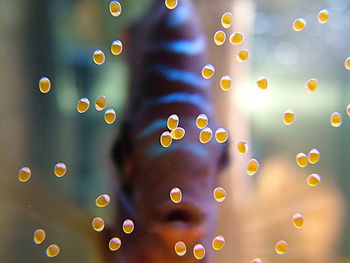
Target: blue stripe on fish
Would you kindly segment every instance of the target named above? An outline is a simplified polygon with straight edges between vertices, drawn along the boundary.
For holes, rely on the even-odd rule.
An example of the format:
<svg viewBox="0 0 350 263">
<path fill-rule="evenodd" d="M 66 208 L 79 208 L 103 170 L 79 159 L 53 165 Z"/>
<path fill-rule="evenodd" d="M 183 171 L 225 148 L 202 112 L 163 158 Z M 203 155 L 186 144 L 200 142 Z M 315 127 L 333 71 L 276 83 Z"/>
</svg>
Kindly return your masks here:
<svg viewBox="0 0 350 263">
<path fill-rule="evenodd" d="M 160 129 L 166 129 L 167 127 L 167 119 L 157 119 L 152 122 L 147 126 L 138 134 L 137 138 L 142 138 L 146 137 L 156 131 Z"/>
<path fill-rule="evenodd" d="M 205 40 L 203 36 L 200 36 L 193 40 L 182 40 L 166 41 L 162 41 L 154 45 L 152 48 L 153 49 L 157 51 L 162 50 L 185 55 L 198 55 L 204 52 L 205 50 Z"/>
<path fill-rule="evenodd" d="M 173 28 L 181 26 L 189 19 L 190 15 L 190 9 L 187 7 L 182 5 L 180 6 L 179 6 L 170 12 L 168 17 L 167 24 L 169 27 L 173 27 Z"/>
<path fill-rule="evenodd" d="M 188 152 L 197 156 L 201 158 L 208 158 L 209 154 L 209 148 L 199 143 L 187 142 L 179 142 L 173 144 L 166 148 L 161 145 L 158 143 L 154 143 L 150 145 L 146 148 L 146 152 L 148 156 L 152 159 L 175 150 L 180 150 Z"/>
<path fill-rule="evenodd" d="M 179 82 L 185 84 L 190 85 L 197 88 L 205 88 L 209 86 L 209 82 L 200 75 L 198 75 L 192 72 L 174 68 L 171 68 L 165 65 L 155 65 L 153 69 L 155 72 L 159 73 L 164 76 L 167 80 Z"/>
</svg>

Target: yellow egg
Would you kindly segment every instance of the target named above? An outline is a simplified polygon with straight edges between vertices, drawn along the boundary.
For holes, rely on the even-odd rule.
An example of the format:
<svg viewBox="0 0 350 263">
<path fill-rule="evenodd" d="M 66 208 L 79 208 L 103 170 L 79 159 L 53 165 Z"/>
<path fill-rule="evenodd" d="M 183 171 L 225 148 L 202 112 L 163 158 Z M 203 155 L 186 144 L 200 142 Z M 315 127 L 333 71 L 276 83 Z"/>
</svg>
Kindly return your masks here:
<svg viewBox="0 0 350 263">
<path fill-rule="evenodd" d="M 110 196 L 106 194 L 105 194 L 98 196 L 95 201 L 96 206 L 100 207 L 104 207 L 108 205 L 110 201 Z"/>
<path fill-rule="evenodd" d="M 66 165 L 63 163 L 57 163 L 54 168 L 54 172 L 57 177 L 62 177 L 66 174 L 67 170 Z"/>
<path fill-rule="evenodd" d="M 294 122 L 295 116 L 295 114 L 293 110 L 289 109 L 290 110 L 286 110 L 283 115 L 283 121 L 285 125 L 290 125 Z"/>
<path fill-rule="evenodd" d="M 314 149 L 310 150 L 310 151 L 308 155 L 308 159 L 309 163 L 314 164 L 318 162 L 320 158 L 320 153 L 317 149 Z"/>
<path fill-rule="evenodd" d="M 186 253 L 186 246 L 184 242 L 180 241 L 178 241 L 175 245 L 174 247 L 175 249 L 176 254 L 180 256 L 184 256 Z"/>
<path fill-rule="evenodd" d="M 165 5 L 168 9 L 172 9 L 176 8 L 176 7 L 178 4 L 178 0 L 165 0 Z"/>
<path fill-rule="evenodd" d="M 171 131 L 171 135 L 172 139 L 177 140 L 178 140 L 182 139 L 185 135 L 185 131 L 182 127 L 178 127 L 176 128 Z"/>
<path fill-rule="evenodd" d="M 104 220 L 100 217 L 95 217 L 92 221 L 92 226 L 95 231 L 100 232 L 104 229 L 105 223 L 104 225 Z"/>
<path fill-rule="evenodd" d="M 216 32 L 215 32 L 214 36 L 214 40 L 215 44 L 219 46 L 223 45 L 226 39 L 226 35 L 224 31 L 220 30 Z"/>
<path fill-rule="evenodd" d="M 307 23 L 305 19 L 303 18 L 299 18 L 295 20 L 294 19 L 293 26 L 293 30 L 296 31 L 300 31 L 304 29 Z"/>
<path fill-rule="evenodd" d="M 229 28 L 232 24 L 233 20 L 233 16 L 231 12 L 226 12 L 222 15 L 221 19 L 221 23 L 224 28 Z"/>
<path fill-rule="evenodd" d="M 244 49 L 240 50 L 237 54 L 236 58 L 238 62 L 242 62 L 246 61 L 249 57 L 249 53 L 247 49 Z"/>
<path fill-rule="evenodd" d="M 308 164 L 308 156 L 304 153 L 298 153 L 296 156 L 296 162 L 299 167 L 306 167 Z"/>
<path fill-rule="evenodd" d="M 350 57 L 347 57 L 344 62 L 344 65 L 347 70 L 350 70 Z"/>
<path fill-rule="evenodd" d="M 260 77 L 256 82 L 258 87 L 261 89 L 266 89 L 268 86 L 268 81 L 266 77 Z"/>
<path fill-rule="evenodd" d="M 180 189 L 176 187 L 175 186 L 172 190 L 171 188 L 170 194 L 170 198 L 172 202 L 177 203 L 181 202 L 182 198 L 182 193 Z"/>
<path fill-rule="evenodd" d="M 259 164 L 257 160 L 256 159 L 252 159 L 248 161 L 247 166 L 247 171 L 248 175 L 252 176 L 255 175 L 258 170 L 260 165 Z"/>
<path fill-rule="evenodd" d="M 200 142 L 204 144 L 209 142 L 211 140 L 212 136 L 212 130 L 209 128 L 205 128 L 203 129 L 202 129 L 199 135 L 199 138 Z"/>
<path fill-rule="evenodd" d="M 88 99 L 86 98 L 82 98 L 78 101 L 77 106 L 77 111 L 80 113 L 84 113 L 89 109 L 90 103 Z"/>
<path fill-rule="evenodd" d="M 166 131 L 162 133 L 160 137 L 160 142 L 163 147 L 169 147 L 171 145 L 172 141 L 172 137 L 170 132 Z"/>
<path fill-rule="evenodd" d="M 43 243 L 46 237 L 46 234 L 44 230 L 42 229 L 37 229 L 34 233 L 33 237 L 34 243 L 39 245 L 40 243 L 41 245 L 42 241 Z"/>
<path fill-rule="evenodd" d="M 318 86 L 318 82 L 317 79 L 310 79 L 306 82 L 305 86 L 306 90 L 310 92 L 311 92 L 316 90 Z"/>
<path fill-rule="evenodd" d="M 223 128 L 218 128 L 215 132 L 215 137 L 217 142 L 222 143 L 226 142 L 228 138 L 228 134 L 226 130 Z"/>
<path fill-rule="evenodd" d="M 200 114 L 196 119 L 196 126 L 200 129 L 204 129 L 208 124 L 208 117 L 204 114 Z"/>
<path fill-rule="evenodd" d="M 350 104 L 348 104 L 346 108 L 347 115 L 350 116 Z"/>
<path fill-rule="evenodd" d="M 306 183 L 310 186 L 317 186 L 321 180 L 321 178 L 319 174 L 312 174 L 308 176 L 306 181 L 308 182 Z"/>
<path fill-rule="evenodd" d="M 205 254 L 205 249 L 203 245 L 201 244 L 196 244 L 193 249 L 193 253 L 195 258 L 199 260 L 203 258 L 204 258 Z"/>
<path fill-rule="evenodd" d="M 46 250 L 46 255 L 49 257 L 55 257 L 59 254 L 60 250 L 60 247 L 59 246 L 55 244 L 51 244 Z"/>
<path fill-rule="evenodd" d="M 219 235 L 215 237 L 212 241 L 212 248 L 215 250 L 220 250 L 224 247 L 225 243 L 225 240 L 223 236 L 221 235 Z"/>
<path fill-rule="evenodd" d="M 208 79 L 209 79 L 214 75 L 215 71 L 215 69 L 213 65 L 209 64 L 207 64 L 207 65 L 203 67 L 202 72 L 202 74 L 203 78 Z"/>
<path fill-rule="evenodd" d="M 27 167 L 23 167 L 19 170 L 18 175 L 18 180 L 21 182 L 27 182 L 31 177 L 31 169 Z"/>
<path fill-rule="evenodd" d="M 326 23 L 329 19 L 330 15 L 328 10 L 326 9 L 322 9 L 318 14 L 317 18 L 318 22 L 322 24 Z"/>
<path fill-rule="evenodd" d="M 112 16 L 117 17 L 121 14 L 122 10 L 121 4 L 117 1 L 111 1 L 109 5 L 109 10 Z"/>
<path fill-rule="evenodd" d="M 173 130 L 178 127 L 179 121 L 179 117 L 175 114 L 173 114 L 169 116 L 167 120 L 167 126 L 169 130 Z"/>
<path fill-rule="evenodd" d="M 294 227 L 298 229 L 302 227 L 304 223 L 304 217 L 299 213 L 297 213 L 293 215 L 293 223 Z"/>
<path fill-rule="evenodd" d="M 107 124 L 113 124 L 115 122 L 116 118 L 116 114 L 114 110 L 113 109 L 109 109 L 107 110 L 106 110 L 104 115 L 104 119 Z"/>
<path fill-rule="evenodd" d="M 51 87 L 51 83 L 49 79 L 50 78 L 44 77 L 42 77 L 39 81 L 39 88 L 42 93 L 48 93 L 50 91 Z"/>
<path fill-rule="evenodd" d="M 237 45 L 243 42 L 244 40 L 244 35 L 240 32 L 234 32 L 230 35 L 229 39 L 230 43 L 234 45 Z"/>
<path fill-rule="evenodd" d="M 105 96 L 101 95 L 101 96 L 96 97 L 95 102 L 95 109 L 99 111 L 100 111 L 104 110 L 107 104 L 107 100 Z"/>
<path fill-rule="evenodd" d="M 331 114 L 330 118 L 330 122 L 332 126 L 337 128 L 337 127 L 341 126 L 342 122 L 342 117 L 340 113 L 339 112 L 335 112 Z"/>
<path fill-rule="evenodd" d="M 119 249 L 121 246 L 121 239 L 117 237 L 113 237 L 109 242 L 109 248 L 111 251 L 115 251 Z"/>
<path fill-rule="evenodd" d="M 232 84 L 232 80 L 230 76 L 226 75 L 222 77 L 220 81 L 220 86 L 222 90 L 226 91 L 230 89 Z"/>
<path fill-rule="evenodd" d="M 116 40 L 112 42 L 111 47 L 111 52 L 113 55 L 117 55 L 116 56 L 121 54 L 123 47 L 122 42 L 120 40 Z"/>
<path fill-rule="evenodd" d="M 123 222 L 123 226 L 122 226 L 124 233 L 129 234 L 133 232 L 134 228 L 134 224 L 132 220 L 128 219 L 127 219 Z"/>
<path fill-rule="evenodd" d="M 216 201 L 221 203 L 222 202 L 226 199 L 226 193 L 225 189 L 221 187 L 218 187 L 214 189 L 213 194 L 214 198 Z"/>
<path fill-rule="evenodd" d="M 103 51 L 101 50 L 95 50 L 93 54 L 93 61 L 96 63 L 94 64 L 101 65 L 105 62 L 105 56 Z"/>
<path fill-rule="evenodd" d="M 246 141 L 240 141 L 237 145 L 238 152 L 242 154 L 245 154 L 248 150 L 248 145 Z"/>
<path fill-rule="evenodd" d="M 288 248 L 288 245 L 286 241 L 282 240 L 278 241 L 275 245 L 275 250 L 278 255 L 282 255 L 286 253 Z"/>
</svg>

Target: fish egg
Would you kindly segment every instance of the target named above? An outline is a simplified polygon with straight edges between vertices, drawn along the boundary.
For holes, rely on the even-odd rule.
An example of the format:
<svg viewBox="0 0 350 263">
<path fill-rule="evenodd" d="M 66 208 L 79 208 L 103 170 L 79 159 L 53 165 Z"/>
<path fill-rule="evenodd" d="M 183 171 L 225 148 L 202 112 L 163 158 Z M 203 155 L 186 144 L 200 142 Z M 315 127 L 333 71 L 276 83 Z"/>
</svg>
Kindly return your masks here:
<svg viewBox="0 0 350 263">
<path fill-rule="evenodd" d="M 308 182 L 306 183 L 310 186 L 317 186 L 321 180 L 321 178 L 319 174 L 312 174 L 308 176 L 306 181 Z"/>
<path fill-rule="evenodd" d="M 344 62 L 344 65 L 347 70 L 350 70 L 350 57 L 347 57 Z"/>
<path fill-rule="evenodd" d="M 225 240 L 223 236 L 221 235 L 219 235 L 215 237 L 212 241 L 212 248 L 215 250 L 220 250 L 224 247 L 225 243 Z"/>
<path fill-rule="evenodd" d="M 121 4 L 117 1 L 111 1 L 109 5 L 109 10 L 112 16 L 117 17 L 121 14 L 122 10 Z"/>
<path fill-rule="evenodd" d="M 129 234 L 133 232 L 134 228 L 134 224 L 132 220 L 128 219 L 127 219 L 123 222 L 123 226 L 122 226 L 124 233 Z"/>
<path fill-rule="evenodd" d="M 278 241 L 275 245 L 275 250 L 278 255 L 282 255 L 286 253 L 288 248 L 288 245 L 286 241 L 282 240 Z"/>
<path fill-rule="evenodd" d="M 295 114 L 293 110 L 289 109 L 290 110 L 286 110 L 283 115 L 283 121 L 285 125 L 290 125 L 294 122 L 295 116 Z"/>
<path fill-rule="evenodd" d="M 221 19 L 221 23 L 224 28 L 229 28 L 232 24 L 233 20 L 233 16 L 231 12 L 226 12 L 222 15 Z"/>
<path fill-rule="evenodd" d="M 101 96 L 96 97 L 95 102 L 95 109 L 99 111 L 100 111 L 104 110 L 107 104 L 107 100 L 105 96 L 101 95 Z"/>
<path fill-rule="evenodd" d="M 226 39 L 226 35 L 224 31 L 220 30 L 216 32 L 215 32 L 214 36 L 214 40 L 215 44 L 219 46 L 224 44 L 224 43 Z"/>
<path fill-rule="evenodd" d="M 42 77 L 39 81 L 39 88 L 42 93 L 48 93 L 50 91 L 51 87 L 51 83 L 49 79 L 50 78 L 44 77 Z"/>
<path fill-rule="evenodd" d="M 102 65 L 105 61 L 105 56 L 103 51 L 101 50 L 95 50 L 93 54 L 93 61 L 98 65 Z"/>
<path fill-rule="evenodd" d="M 27 182 L 31 177 L 31 172 L 30 168 L 26 167 L 23 167 L 19 170 L 18 175 L 18 180 L 21 182 Z"/>
<path fill-rule="evenodd" d="M 257 258 L 253 259 L 251 263 L 263 263 L 263 262 L 260 258 Z"/>
<path fill-rule="evenodd" d="M 318 82 L 317 79 L 310 79 L 306 82 L 305 86 L 306 90 L 310 92 L 311 92 L 316 90 L 318 86 Z"/>
<path fill-rule="evenodd" d="M 199 138 L 200 142 L 204 144 L 209 142 L 211 140 L 212 136 L 212 130 L 209 128 L 205 128 L 203 129 L 202 129 L 199 135 Z"/>
<path fill-rule="evenodd" d="M 92 226 L 95 231 L 100 232 L 104 229 L 105 224 L 103 219 L 100 217 L 97 217 L 93 218 L 92 222 Z"/>
<path fill-rule="evenodd" d="M 104 119 L 107 124 L 113 124 L 115 122 L 116 118 L 116 114 L 114 110 L 113 109 L 109 109 L 107 110 L 106 110 L 104 115 Z"/>
<path fill-rule="evenodd" d="M 123 47 L 122 42 L 120 40 L 116 40 L 112 42 L 111 47 L 111 52 L 113 55 L 117 55 L 116 56 L 121 54 Z"/>
<path fill-rule="evenodd" d="M 214 198 L 216 201 L 221 203 L 222 202 L 226 199 L 226 193 L 225 189 L 221 187 L 218 187 L 214 189 L 213 194 Z"/>
<path fill-rule="evenodd" d="M 268 81 L 266 77 L 260 77 L 256 82 L 258 87 L 261 89 L 266 89 L 268 86 Z"/>
<path fill-rule="evenodd" d="M 310 151 L 308 155 L 308 159 L 309 163 L 314 164 L 318 162 L 320 158 L 320 153 L 317 149 L 314 149 L 310 150 Z"/>
<path fill-rule="evenodd" d="M 234 32 L 230 35 L 229 39 L 230 43 L 234 45 L 237 45 L 243 42 L 244 38 L 244 35 L 240 32 Z"/>
<path fill-rule="evenodd" d="M 293 215 L 293 223 L 294 227 L 298 229 L 302 227 L 304 223 L 304 217 L 299 213 L 297 213 Z"/>
<path fill-rule="evenodd" d="M 115 251 L 119 249 L 121 246 L 121 239 L 117 237 L 113 237 L 109 242 L 109 248 L 111 251 Z"/>
<path fill-rule="evenodd" d="M 96 206 L 100 207 L 104 207 L 108 205 L 110 201 L 110 196 L 106 194 L 105 194 L 98 196 L 95 201 Z"/>
<path fill-rule="evenodd" d="M 172 9 L 176 8 L 176 7 L 178 4 L 178 0 L 165 0 L 165 5 L 168 9 Z"/>
<path fill-rule="evenodd" d="M 172 137 L 170 132 L 166 131 L 162 133 L 160 137 L 160 142 L 163 147 L 169 147 L 171 145 L 172 141 Z"/>
<path fill-rule="evenodd" d="M 60 247 L 59 246 L 55 244 L 51 244 L 51 245 L 47 247 L 46 251 L 46 255 L 49 257 L 55 257 L 59 254 L 60 250 Z"/>
<path fill-rule="evenodd" d="M 214 75 L 215 71 L 215 69 L 213 65 L 209 64 L 207 64 L 207 65 L 203 67 L 202 72 L 202 74 L 203 78 L 208 79 L 209 79 Z"/>
<path fill-rule="evenodd" d="M 245 154 L 248 150 L 248 145 L 246 141 L 240 141 L 237 145 L 238 152 L 242 154 Z"/>
<path fill-rule="evenodd" d="M 257 160 L 256 159 L 252 159 L 248 161 L 247 166 L 247 171 L 248 175 L 252 176 L 255 175 L 258 170 L 260 165 L 259 164 Z"/>
<path fill-rule="evenodd" d="M 173 114 L 169 116 L 167 120 L 167 126 L 169 130 L 173 130 L 178 127 L 179 121 L 179 117 L 175 114 Z"/>
<path fill-rule="evenodd" d="M 196 119 L 196 124 L 197 128 L 202 129 L 204 129 L 208 124 L 208 117 L 204 114 L 200 114 Z"/>
<path fill-rule="evenodd" d="M 176 187 L 175 186 L 172 190 L 171 188 L 170 194 L 170 198 L 172 202 L 177 203 L 181 202 L 182 198 L 182 193 L 180 189 Z"/>
<path fill-rule="evenodd" d="M 298 153 L 296 156 L 296 162 L 299 167 L 306 167 L 308 164 L 308 156 L 304 153 Z"/>
<path fill-rule="evenodd" d="M 88 99 L 86 98 L 82 98 L 78 101 L 77 106 L 77 111 L 80 113 L 84 113 L 89 109 L 90 103 Z"/>
<path fill-rule="evenodd" d="M 322 24 L 326 23 L 329 19 L 330 15 L 328 10 L 326 9 L 321 9 L 323 10 L 319 11 L 317 18 L 318 22 Z"/>
<path fill-rule="evenodd" d="M 347 115 L 350 116 L 350 104 L 348 104 L 346 108 Z"/>
<path fill-rule="evenodd" d="M 54 172 L 57 177 L 62 177 L 66 174 L 67 170 L 66 165 L 63 163 L 57 163 L 54 168 Z"/>
<path fill-rule="evenodd" d="M 34 243 L 39 245 L 40 243 L 41 245 L 42 241 L 43 243 L 46 237 L 46 234 L 44 230 L 42 229 L 38 229 L 34 232 L 33 237 Z"/>
<path fill-rule="evenodd" d="M 230 89 L 232 84 L 232 80 L 230 76 L 226 75 L 222 77 L 220 81 L 220 86 L 222 90 L 226 91 Z"/>
<path fill-rule="evenodd" d="M 294 19 L 293 26 L 293 30 L 296 31 L 300 31 L 304 29 L 306 25 L 307 22 L 306 21 L 304 18 L 299 18 L 295 20 Z"/>
<path fill-rule="evenodd" d="M 330 118 L 330 122 L 332 126 L 337 128 L 337 127 L 341 126 L 342 122 L 342 117 L 340 113 L 339 112 L 335 112 L 331 114 Z"/>
<path fill-rule="evenodd" d="M 186 246 L 184 242 L 180 241 L 178 241 L 175 245 L 174 247 L 175 249 L 176 254 L 180 256 L 184 256 L 186 253 Z"/>
<path fill-rule="evenodd" d="M 238 62 L 242 62 L 246 61 L 249 57 L 249 53 L 247 49 L 244 49 L 240 50 L 237 54 L 236 58 Z"/>
<path fill-rule="evenodd" d="M 218 128 L 215 132 L 215 137 L 217 142 L 222 143 L 226 142 L 228 138 L 228 134 L 226 130 L 223 128 Z"/>
<path fill-rule="evenodd" d="M 203 258 L 204 258 L 205 254 L 205 249 L 203 245 L 201 244 L 196 244 L 193 249 L 193 253 L 195 258 L 199 260 Z"/>
<path fill-rule="evenodd" d="M 179 140 L 183 138 L 185 134 L 185 130 L 181 127 L 178 127 L 176 128 L 171 131 L 171 135 L 172 139 L 177 140 Z"/>
</svg>

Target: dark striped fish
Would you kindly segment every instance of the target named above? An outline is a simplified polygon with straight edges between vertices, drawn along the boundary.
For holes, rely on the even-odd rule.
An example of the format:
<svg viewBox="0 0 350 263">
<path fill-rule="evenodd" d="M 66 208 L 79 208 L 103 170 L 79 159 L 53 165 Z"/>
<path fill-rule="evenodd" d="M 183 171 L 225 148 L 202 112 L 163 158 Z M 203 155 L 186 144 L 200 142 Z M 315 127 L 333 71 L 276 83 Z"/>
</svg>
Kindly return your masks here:
<svg viewBox="0 0 350 263">
<path fill-rule="evenodd" d="M 217 206 L 212 193 L 216 185 L 218 172 L 225 163 L 225 147 L 214 140 L 206 144 L 201 144 L 198 139 L 200 130 L 195 125 L 196 116 L 203 113 L 209 117 L 209 126 L 215 131 L 216 126 L 209 81 L 201 77 L 202 67 L 207 64 L 206 53 L 206 41 L 193 5 L 190 0 L 182 0 L 174 10 L 167 10 L 163 1 L 157 0 L 146 15 L 131 29 L 127 49 L 131 70 L 131 91 L 124 122 L 118 139 L 113 150 L 113 156 L 119 168 L 120 184 L 118 192 L 120 207 L 118 216 L 122 223 L 127 217 L 135 221 L 135 232 L 130 235 L 122 235 L 123 244 L 117 262 L 196 262 L 192 250 L 195 244 L 202 243 L 208 250 L 203 262 L 210 260 L 211 241 L 214 236 Z M 171 147 L 165 148 L 159 142 L 160 134 L 167 129 L 167 118 L 172 114 L 177 114 L 180 119 L 180 126 L 186 130 L 186 135 L 181 141 L 173 141 Z M 182 202 L 175 204 L 170 201 L 169 194 L 173 187 L 181 188 L 183 196 Z M 185 256 L 179 257 L 174 250 L 174 244 L 178 241 L 184 241 L 188 251 Z"/>
</svg>

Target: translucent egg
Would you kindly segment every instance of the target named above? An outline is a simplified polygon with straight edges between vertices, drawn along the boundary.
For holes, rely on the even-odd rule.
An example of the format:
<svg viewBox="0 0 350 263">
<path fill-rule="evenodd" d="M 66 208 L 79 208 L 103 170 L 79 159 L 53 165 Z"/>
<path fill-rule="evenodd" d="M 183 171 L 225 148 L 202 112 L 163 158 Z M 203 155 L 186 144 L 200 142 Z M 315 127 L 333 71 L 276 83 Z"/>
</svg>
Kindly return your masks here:
<svg viewBox="0 0 350 263">
<path fill-rule="evenodd" d="M 237 45 L 243 42 L 244 38 L 244 35 L 240 32 L 234 32 L 230 35 L 229 39 L 230 43 L 234 45 Z"/>
<path fill-rule="evenodd" d="M 308 176 L 306 181 L 308 182 L 306 183 L 310 186 L 317 186 L 321 180 L 321 178 L 319 174 L 312 174 Z"/>
<path fill-rule="evenodd" d="M 208 117 L 204 114 L 200 114 L 196 119 L 196 124 L 197 128 L 202 129 L 204 129 L 208 124 Z"/>
<path fill-rule="evenodd" d="M 176 7 L 178 4 L 178 0 L 165 0 L 165 5 L 168 9 L 172 9 L 176 8 Z"/>
<path fill-rule="evenodd" d="M 100 207 L 104 207 L 108 205 L 110 201 L 110 196 L 106 194 L 105 194 L 98 196 L 95 201 L 96 206 Z"/>
<path fill-rule="evenodd" d="M 205 249 L 203 245 L 201 244 L 196 244 L 193 249 L 193 253 L 195 258 L 199 260 L 203 258 L 204 258 L 205 254 Z"/>
<path fill-rule="evenodd" d="M 260 165 L 259 164 L 257 160 L 256 159 L 252 159 L 248 161 L 247 166 L 247 171 L 248 175 L 252 176 L 255 175 L 258 170 Z"/>
<path fill-rule="evenodd" d="M 203 67 L 202 72 L 202 74 L 203 78 L 208 79 L 209 79 L 214 75 L 215 71 L 215 69 L 213 65 L 209 64 L 207 64 L 207 65 Z"/>
<path fill-rule="evenodd" d="M 295 114 L 293 110 L 289 109 L 290 110 L 286 110 L 283 115 L 283 121 L 285 125 L 290 125 L 294 122 L 295 116 Z"/>
<path fill-rule="evenodd" d="M 104 115 L 104 119 L 107 124 L 113 124 L 115 122 L 116 118 L 116 114 L 114 110 L 113 109 L 109 109 L 105 111 Z"/>
<path fill-rule="evenodd" d="M 175 249 L 176 254 L 180 256 L 184 256 L 186 253 L 186 246 L 184 242 L 180 241 L 178 241 L 175 245 L 174 247 Z"/>
<path fill-rule="evenodd" d="M 342 122 L 342 117 L 340 113 L 339 112 L 335 112 L 331 114 L 330 118 L 330 122 L 333 127 L 337 127 L 336 128 L 341 126 Z"/>
<path fill-rule="evenodd" d="M 182 198 L 182 193 L 180 189 L 176 187 L 175 186 L 172 190 L 171 188 L 170 194 L 170 198 L 172 202 L 177 203 L 181 202 Z"/>
<path fill-rule="evenodd" d="M 39 88 L 42 93 L 48 93 L 50 91 L 51 87 L 51 83 L 49 79 L 50 78 L 44 77 L 42 77 L 39 81 Z"/>
<path fill-rule="evenodd" d="M 215 250 L 220 250 L 224 247 L 225 243 L 225 240 L 223 236 L 221 235 L 219 235 L 215 237 L 212 241 L 212 248 Z"/>
<path fill-rule="evenodd" d="M 317 149 L 314 149 L 310 150 L 310 151 L 308 155 L 308 159 L 309 163 L 314 164 L 318 162 L 320 158 L 320 153 Z"/>
<path fill-rule="evenodd" d="M 268 86 L 268 81 L 266 77 L 260 77 L 256 82 L 258 87 L 261 89 L 266 89 Z"/>
<path fill-rule="evenodd" d="M 133 232 L 134 228 L 134 224 L 132 220 L 128 219 L 127 219 L 123 222 L 123 226 L 122 226 L 124 233 L 129 234 Z"/>
<path fill-rule="evenodd" d="M 104 220 L 100 217 L 95 217 L 92 221 L 92 226 L 95 231 L 100 232 L 104 229 L 105 223 L 104 225 Z"/>
<path fill-rule="evenodd" d="M 218 187 L 214 189 L 213 194 L 214 198 L 216 201 L 221 203 L 222 202 L 226 199 L 226 193 L 225 189 L 221 187 Z"/>
<path fill-rule="evenodd" d="M 54 168 L 54 172 L 57 177 L 62 177 L 66 174 L 67 170 L 67 168 L 65 164 L 63 163 L 57 163 Z"/>
<path fill-rule="evenodd" d="M 21 182 L 27 182 L 31 177 L 31 173 L 32 175 L 30 168 L 26 167 L 23 167 L 19 170 L 18 175 L 18 180 Z"/>
<path fill-rule="evenodd" d="M 205 128 L 203 129 L 202 129 L 199 135 L 199 138 L 200 142 L 204 144 L 209 142 L 211 140 L 212 136 L 212 130 L 209 128 Z"/>
<path fill-rule="evenodd" d="M 299 167 L 306 167 L 308 164 L 308 156 L 304 153 L 298 153 L 296 156 L 296 162 Z"/>
<path fill-rule="evenodd" d="M 228 138 L 228 134 L 226 130 L 223 128 L 218 128 L 215 132 L 215 137 L 217 142 L 222 143 L 226 142 Z"/>
<path fill-rule="evenodd" d="M 117 17 L 121 14 L 122 10 L 121 4 L 117 1 L 111 1 L 109 5 L 109 10 L 112 16 Z"/>
<path fill-rule="evenodd" d="M 116 40 L 112 42 L 111 47 L 111 52 L 113 55 L 117 55 L 116 56 L 121 54 L 123 47 L 122 42 L 120 40 Z"/>
<path fill-rule="evenodd" d="M 232 80 L 230 76 L 226 75 L 222 77 L 220 81 L 220 86 L 222 90 L 226 91 L 230 89 L 232 84 Z"/>
<path fill-rule="evenodd" d="M 100 111 L 104 110 L 107 104 L 107 100 L 105 96 L 101 95 L 101 96 L 96 97 L 95 102 L 95 109 L 99 111 Z"/>
<path fill-rule="evenodd" d="M 310 92 L 311 92 L 316 90 L 318 86 L 318 82 L 317 79 L 310 79 L 306 82 L 305 86 L 306 90 Z"/>
<path fill-rule="evenodd" d="M 172 137 L 170 132 L 166 131 L 162 133 L 160 137 L 160 142 L 163 147 L 169 147 L 171 145 L 172 141 Z"/>
<path fill-rule="evenodd" d="M 299 18 L 295 20 L 294 19 L 293 26 L 293 30 L 296 31 L 300 31 L 304 29 L 307 23 L 305 19 L 303 18 Z"/>
<path fill-rule="evenodd" d="M 317 18 L 318 22 L 322 24 L 326 23 L 329 19 L 330 15 L 328 10 L 326 9 L 322 9 L 318 14 Z"/>
<path fill-rule="evenodd" d="M 224 44 L 224 43 L 226 39 L 226 35 L 224 31 L 220 30 L 216 32 L 215 32 L 214 36 L 214 40 L 215 44 L 219 46 Z"/>
<path fill-rule="evenodd" d="M 240 50 L 237 54 L 236 58 L 238 62 L 242 62 L 246 61 L 249 57 L 249 53 L 247 49 L 244 49 Z"/>
<path fill-rule="evenodd" d="M 55 257 L 59 254 L 60 250 L 60 247 L 59 246 L 55 244 L 51 244 L 51 245 L 47 247 L 46 251 L 46 255 L 49 257 Z"/>
<path fill-rule="evenodd" d="M 288 248 L 288 245 L 286 241 L 282 240 L 278 241 L 275 245 L 275 250 L 278 255 L 282 255 L 286 253 Z"/>
<path fill-rule="evenodd" d="M 109 242 L 109 248 L 111 251 L 115 251 L 119 249 L 121 246 L 121 239 L 117 237 L 113 237 Z"/>
<path fill-rule="evenodd" d="M 237 145 L 237 149 L 239 153 L 244 154 L 248 151 L 248 145 L 246 141 L 240 141 Z"/>
<path fill-rule="evenodd" d="M 90 103 L 88 99 L 86 98 L 82 98 L 78 101 L 77 106 L 77 111 L 80 113 L 84 113 L 89 109 L 90 105 Z"/>
<path fill-rule="evenodd" d="M 350 104 L 348 104 L 346 108 L 346 112 L 349 117 L 350 115 Z"/>
<path fill-rule="evenodd" d="M 178 127 L 176 128 L 171 131 L 171 135 L 172 139 L 177 140 L 178 140 L 182 139 L 185 135 L 185 131 L 182 127 Z"/>
<path fill-rule="evenodd" d="M 263 263 L 263 262 L 260 258 L 257 258 L 253 259 L 251 263 Z"/>
<path fill-rule="evenodd" d="M 293 223 L 294 227 L 298 229 L 302 227 L 304 223 L 304 217 L 299 213 L 297 213 L 293 215 Z"/>
<path fill-rule="evenodd" d="M 95 50 L 93 54 L 93 61 L 96 63 L 94 64 L 101 65 L 105 62 L 105 56 L 103 51 L 101 50 Z"/>
<path fill-rule="evenodd" d="M 167 120 L 167 126 L 169 130 L 173 130 L 178 127 L 179 121 L 179 117 L 175 114 L 173 114 L 169 116 Z"/>
<path fill-rule="evenodd" d="M 40 243 L 41 245 L 42 241 L 43 243 L 46 237 L 46 234 L 44 230 L 42 229 L 38 229 L 34 232 L 33 237 L 34 243 L 39 245 Z"/>
<path fill-rule="evenodd" d="M 233 16 L 231 12 L 226 12 L 222 15 L 221 19 L 221 23 L 224 28 L 229 28 L 232 24 L 233 20 Z"/>
</svg>

